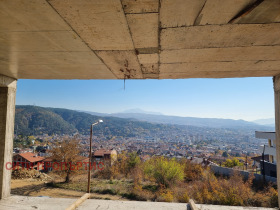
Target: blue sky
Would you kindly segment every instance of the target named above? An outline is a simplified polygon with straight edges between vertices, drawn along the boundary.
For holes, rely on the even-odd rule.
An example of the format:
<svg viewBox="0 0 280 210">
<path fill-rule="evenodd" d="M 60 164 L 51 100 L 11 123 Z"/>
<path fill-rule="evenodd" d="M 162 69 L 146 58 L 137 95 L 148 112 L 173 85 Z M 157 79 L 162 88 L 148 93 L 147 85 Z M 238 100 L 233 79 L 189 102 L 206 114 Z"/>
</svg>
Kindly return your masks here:
<svg viewBox="0 0 280 210">
<path fill-rule="evenodd" d="M 128 109 L 139 108 L 148 111 L 160 112 L 167 115 L 200 117 L 213 118 L 223 118 L 253 120 L 274 117 L 274 102 L 272 78 L 269 77 L 265 78 L 220 79 L 192 79 L 170 80 L 126 80 L 124 89 L 124 80 L 18 80 L 18 86 L 16 104 L 21 105 L 34 105 L 46 107 L 55 107 L 106 113 L 121 112 Z"/>
</svg>

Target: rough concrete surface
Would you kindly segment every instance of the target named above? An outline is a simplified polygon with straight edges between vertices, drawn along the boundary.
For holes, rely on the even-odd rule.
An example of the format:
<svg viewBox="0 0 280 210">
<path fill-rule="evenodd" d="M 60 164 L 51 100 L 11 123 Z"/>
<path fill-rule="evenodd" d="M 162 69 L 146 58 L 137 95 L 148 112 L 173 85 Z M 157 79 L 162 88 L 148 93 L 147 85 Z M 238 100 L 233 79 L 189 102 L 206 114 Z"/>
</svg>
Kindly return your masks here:
<svg viewBox="0 0 280 210">
<path fill-rule="evenodd" d="M 152 79 L 156 78 L 165 79 L 192 78 L 216 78 L 274 76 L 280 74 L 279 64 L 280 26 L 279 0 L 182 0 L 76 0 L 10 0 L 1 2 L 0 21 L 0 74 L 18 79 Z M 158 61 L 143 63 L 142 55 L 157 55 Z M 251 61 L 259 65 L 250 68 L 252 62 L 242 63 L 237 70 L 235 65 L 241 61 Z M 204 59 L 208 62 L 214 62 L 211 69 L 199 68 L 205 66 Z M 195 62 L 199 64 L 184 65 L 167 65 L 171 63 Z M 221 72 L 220 67 L 224 68 L 224 61 L 229 68 Z M 263 61 L 260 66 L 259 61 Z"/>
<path fill-rule="evenodd" d="M 14 195 L 0 201 L 0 210 L 28 210 L 32 209 L 47 210 L 59 210 L 67 208 L 69 206 L 77 200 L 78 199 L 62 198 L 56 198 L 42 197 L 38 197 L 18 196 Z"/>
<path fill-rule="evenodd" d="M 105 200 L 89 199 L 82 203 L 77 209 L 80 210 L 88 210 L 92 209 L 105 210 L 117 210 L 126 209 L 143 210 L 141 209 L 150 210 L 156 209 L 165 210 L 186 210 L 188 204 L 184 203 L 177 203 L 155 202 L 131 201 L 121 201 Z M 57 210 L 64 209 L 68 207 L 78 199 L 66 198 L 56 198 L 42 197 L 38 197 L 18 196 L 14 195 L 10 197 L 0 201 L 0 210 L 27 210 L 31 209 L 50 210 Z M 197 208 L 201 210 L 272 210 L 272 208 L 244 207 L 211 205 L 206 205 L 196 204 Z"/>
</svg>

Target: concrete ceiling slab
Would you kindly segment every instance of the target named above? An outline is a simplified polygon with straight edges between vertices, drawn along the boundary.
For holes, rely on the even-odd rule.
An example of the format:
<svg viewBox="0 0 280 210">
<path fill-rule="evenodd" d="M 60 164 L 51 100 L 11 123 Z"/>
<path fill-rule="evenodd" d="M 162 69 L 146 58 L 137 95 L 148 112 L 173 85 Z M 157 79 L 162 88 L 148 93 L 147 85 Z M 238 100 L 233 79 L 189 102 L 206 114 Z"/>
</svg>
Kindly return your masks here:
<svg viewBox="0 0 280 210">
<path fill-rule="evenodd" d="M 81 51 L 91 51 L 82 41 L 77 34 L 72 31 L 48 31 L 44 32 L 40 31 L 39 32 L 35 31 L 35 32 L 28 31 L 26 32 L 0 32 L 0 39 L 1 41 L 0 50 L 4 48 L 10 52 L 16 52 L 14 51 L 21 52 L 19 51 L 26 52 L 51 52 L 55 51 L 58 52 Z M 3 54 L 5 53 L 0 53 Z"/>
<path fill-rule="evenodd" d="M 44 79 L 74 79 L 78 78 L 82 79 L 95 79 L 99 78 L 108 79 L 112 79 L 116 78 L 107 67 L 72 29 L 45 0 L 32 0 L 28 1 L 18 0 L 6 1 L 1 2 L 1 8 L 5 8 L 0 13 L 0 73 L 15 78 Z"/>
<path fill-rule="evenodd" d="M 151 75 L 152 74 L 154 79 L 159 77 L 159 66 L 158 64 L 159 58 L 158 54 L 154 53 L 156 54 L 140 54 L 138 55 L 138 59 L 141 65 L 142 70 L 144 77 L 144 78 Z"/>
<path fill-rule="evenodd" d="M 71 26 L 88 45 L 91 49 L 96 50 L 134 50 L 133 43 L 129 31 L 127 23 L 122 7 L 120 0 L 78 0 L 49 0 L 50 3 L 56 10 Z"/>
<path fill-rule="evenodd" d="M 262 1 L 250 0 L 158 0 L 66 0 L 10 0 L 0 2 L 1 9 L 0 14 L 0 74 L 16 78 L 43 79 L 156 79 L 197 78 L 211 78 L 261 76 L 272 76 L 280 74 L 280 21 L 279 13 L 280 5 L 279 0 L 266 0 Z"/>
<path fill-rule="evenodd" d="M 90 51 L 86 52 L 33 52 L 29 52 L 27 51 L 23 53 L 16 52 L 12 52 L 16 58 L 16 60 L 11 60 L 11 57 L 6 57 L 8 58 L 4 60 L 0 60 L 0 64 L 5 64 L 3 63 L 10 64 L 26 65 L 77 65 L 104 65 L 102 61 Z M 1 57 L 4 58 L 3 54 Z M 12 54 L 8 55 L 11 56 Z"/>
<path fill-rule="evenodd" d="M 145 64 L 149 64 L 158 63 L 158 54 L 154 53 L 156 54 L 139 54 L 138 57 L 140 63 Z"/>
<path fill-rule="evenodd" d="M 132 38 L 133 40 L 134 46 L 136 50 L 140 48 L 158 48 L 158 13 L 149 13 L 145 14 L 128 14 L 126 15 L 128 24 L 130 29 Z"/>
<path fill-rule="evenodd" d="M 267 23 L 280 22 L 280 1 L 278 0 L 265 0 L 261 3 L 250 12 L 244 14 L 235 20 L 234 23 L 259 23 Z"/>
<path fill-rule="evenodd" d="M 255 0 L 207 0 L 205 4 L 196 21 L 195 25 L 222 24 L 226 24 L 232 19 L 240 12 L 245 9 L 248 5 L 251 5 L 257 1 Z"/>
<path fill-rule="evenodd" d="M 206 1 L 207 0 L 162 0 L 161 3 L 160 11 L 160 15 L 161 27 L 165 28 L 169 27 L 173 27 L 188 26 L 194 25 L 195 21 L 204 5 Z"/>
<path fill-rule="evenodd" d="M 137 56 L 134 51 L 96 51 L 96 52 L 102 59 L 116 76 L 117 78 L 124 79 L 139 79 L 143 78 L 142 72 L 138 60 Z"/>
<path fill-rule="evenodd" d="M 56 11 L 50 8 L 49 4 L 44 0 L 28 0 L 28 2 L 25 0 L 9 0 L 7 1 L 1 1 L 1 6 L 0 15 L 1 19 L 0 24 L 0 31 L 22 31 L 20 32 L 27 31 L 54 31 L 71 30 L 71 28 L 66 24 L 64 20 L 57 16 Z"/>
<path fill-rule="evenodd" d="M 121 0 L 123 7 L 125 13 L 127 14 L 132 13 L 132 14 L 139 13 L 154 13 L 152 12 L 158 13 L 159 5 L 159 0 Z"/>
</svg>

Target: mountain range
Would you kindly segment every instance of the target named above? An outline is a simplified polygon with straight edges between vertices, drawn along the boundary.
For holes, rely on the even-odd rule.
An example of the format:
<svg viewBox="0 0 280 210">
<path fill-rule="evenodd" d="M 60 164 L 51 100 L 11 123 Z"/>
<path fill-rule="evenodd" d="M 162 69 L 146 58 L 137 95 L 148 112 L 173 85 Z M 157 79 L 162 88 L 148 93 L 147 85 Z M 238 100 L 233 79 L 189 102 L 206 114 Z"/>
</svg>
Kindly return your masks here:
<svg viewBox="0 0 280 210">
<path fill-rule="evenodd" d="M 237 129 L 235 128 L 262 130 L 271 131 L 273 128 L 242 120 L 221 119 L 209 118 L 180 117 L 172 116 L 167 116 L 158 114 L 130 113 L 122 112 L 124 113 L 107 114 L 95 113 L 56 108 L 49 108 L 33 106 L 16 105 L 15 126 L 15 133 L 25 135 L 37 135 L 46 133 L 50 135 L 53 134 L 72 134 L 78 132 L 82 134 L 89 134 L 90 125 L 101 118 L 105 121 L 104 126 L 95 126 L 94 128 L 96 132 L 100 131 L 105 135 L 122 136 L 129 137 L 144 133 L 147 134 L 156 130 L 162 129 L 169 130 L 180 129 L 184 126 L 220 128 L 224 128 Z"/>
<path fill-rule="evenodd" d="M 73 134 L 77 132 L 87 135 L 89 134 L 91 124 L 97 121 L 102 117 L 82 112 L 72 110 L 57 108 L 49 108 L 34 106 L 30 106 L 16 105 L 15 124 L 15 133 L 19 135 L 35 135 L 50 134 L 48 135 L 57 134 Z M 103 116 L 102 119 L 105 123 L 101 126 L 94 126 L 95 133 L 101 133 L 105 136 L 116 136 L 131 137 L 135 136 L 139 134 L 143 134 L 147 135 L 151 132 L 162 129 L 177 129 L 176 127 L 167 125 L 150 123 L 128 119 L 119 118 L 110 116 Z"/>
<path fill-rule="evenodd" d="M 266 119 L 258 120 L 251 122 L 243 120 L 224 119 L 218 118 L 208 118 L 188 117 L 172 116 L 164 115 L 160 113 L 149 112 L 139 109 L 131 109 L 121 112 L 117 113 L 107 114 L 92 112 L 87 111 L 86 113 L 99 116 L 111 116 L 121 118 L 144 121 L 152 123 L 172 124 L 181 125 L 186 125 L 202 127 L 223 128 L 242 128 L 246 127 L 251 128 L 261 128 L 264 126 L 273 129 L 274 125 L 274 119 Z"/>
<path fill-rule="evenodd" d="M 275 118 L 270 118 L 266 119 L 260 119 L 253 121 L 255 123 L 261 125 L 263 125 L 275 127 Z"/>
</svg>

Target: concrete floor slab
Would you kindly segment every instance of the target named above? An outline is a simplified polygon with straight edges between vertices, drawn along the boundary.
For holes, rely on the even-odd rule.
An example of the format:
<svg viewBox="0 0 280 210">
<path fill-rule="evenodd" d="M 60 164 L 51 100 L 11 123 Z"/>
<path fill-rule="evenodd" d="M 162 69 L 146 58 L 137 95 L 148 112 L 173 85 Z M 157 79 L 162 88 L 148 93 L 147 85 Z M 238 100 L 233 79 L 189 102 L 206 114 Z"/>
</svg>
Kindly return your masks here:
<svg viewBox="0 0 280 210">
<path fill-rule="evenodd" d="M 67 208 L 69 206 L 77 200 L 78 199 L 66 198 L 58 198 L 40 197 L 36 197 L 20 196 L 14 195 L 0 201 L 0 210 L 17 210 L 15 209 L 22 210 L 38 209 L 43 210 L 59 210 Z"/>
<path fill-rule="evenodd" d="M 78 199 L 72 198 L 60 198 L 40 197 L 36 197 L 20 196 L 14 195 L 0 201 L 0 210 L 27 210 L 31 209 L 50 210 L 57 210 L 64 209 L 68 207 Z M 81 210 L 97 209 L 100 210 L 131 209 L 138 210 L 147 209 L 151 210 L 155 209 L 166 210 L 186 210 L 188 203 L 178 203 L 156 202 L 132 201 L 120 201 L 106 200 L 88 199 L 76 209 Z M 250 207 L 228 206 L 196 204 L 200 210 L 271 210 L 274 208 Z"/>
</svg>

